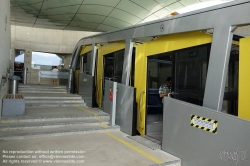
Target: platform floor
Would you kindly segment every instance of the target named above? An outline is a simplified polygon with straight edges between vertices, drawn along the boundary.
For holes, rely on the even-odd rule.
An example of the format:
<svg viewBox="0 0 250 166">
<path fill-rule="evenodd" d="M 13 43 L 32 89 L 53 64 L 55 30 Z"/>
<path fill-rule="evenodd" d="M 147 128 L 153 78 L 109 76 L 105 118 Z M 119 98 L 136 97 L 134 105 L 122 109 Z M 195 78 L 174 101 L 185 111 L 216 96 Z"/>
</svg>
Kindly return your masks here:
<svg viewBox="0 0 250 166">
<path fill-rule="evenodd" d="M 71 164 L 76 166 L 129 166 L 148 166 L 162 163 L 170 161 L 178 160 L 177 158 L 164 152 L 160 150 L 153 150 L 128 138 L 127 135 L 121 132 L 117 131 L 117 132 L 96 133 L 90 134 L 78 135 L 64 136 L 60 136 L 40 138 L 34 138 L 24 139 L 10 140 L 0 141 L 0 147 L 1 151 L 12 151 L 25 150 L 36 151 L 40 150 L 45 151 L 57 151 L 55 150 L 64 151 L 83 151 L 86 153 L 80 154 L 85 157 L 77 160 L 84 160 L 84 164 Z M 53 162 L 60 159 L 52 159 L 39 159 L 43 162 L 48 162 L 48 160 Z M 18 166 L 25 166 L 28 164 L 18 164 Z M 3 153 L 0 157 L 0 160 L 3 161 Z M 35 166 L 38 164 L 34 163 L 35 164 L 29 164 L 29 166 Z M 59 164 L 64 166 L 70 165 L 70 164 Z M 52 165 L 50 166 L 56 165 L 53 163 L 45 165 Z M 1 163 L 1 165 L 8 165 L 10 164 L 5 164 Z M 77 154 L 69 153 L 71 155 L 75 155 Z M 44 153 L 44 155 L 48 155 L 48 153 Z"/>
<path fill-rule="evenodd" d="M 107 132 L 80 134 L 51 136 L 45 137 L 35 137 L 20 139 L 9 139 L 5 140 L 0 139 L 0 147 L 1 151 L 0 158 L 1 165 L 11 165 L 3 163 L 7 160 L 13 162 L 13 165 L 24 166 L 34 166 L 41 165 L 52 166 L 57 165 L 68 166 L 68 165 L 77 166 L 149 166 L 161 164 L 170 166 L 180 165 L 178 164 L 170 164 L 177 162 L 179 163 L 179 159 L 161 150 L 153 150 L 146 146 L 141 144 L 134 140 L 130 139 L 128 135 L 120 131 L 105 131 Z M 23 119 L 27 118 L 29 120 L 34 118 L 35 119 L 30 121 L 31 124 L 36 122 L 36 119 L 47 117 L 67 117 L 97 116 L 108 115 L 99 109 L 92 109 L 85 107 L 40 107 L 38 108 L 27 108 L 25 117 L 19 117 Z M 21 161 L 26 162 L 41 162 L 41 164 L 33 163 L 20 163 Z M 11 152 L 19 151 L 20 154 L 12 154 Z M 64 162 L 82 162 L 71 164 Z M 17 135 L 22 130 L 16 130 Z M 72 152 L 64 154 L 67 150 Z M 60 155 L 61 158 L 56 158 L 54 157 Z M 14 155 L 15 158 L 8 158 Z M 80 157 L 75 159 L 71 157 Z M 78 154 L 74 153 L 76 152 L 81 152 Z M 72 158 L 65 158 L 69 156 Z M 61 164 L 54 164 L 58 162 Z M 8 123 L 3 124 L 7 125 Z M 51 153 L 56 152 L 58 153 Z"/>
</svg>

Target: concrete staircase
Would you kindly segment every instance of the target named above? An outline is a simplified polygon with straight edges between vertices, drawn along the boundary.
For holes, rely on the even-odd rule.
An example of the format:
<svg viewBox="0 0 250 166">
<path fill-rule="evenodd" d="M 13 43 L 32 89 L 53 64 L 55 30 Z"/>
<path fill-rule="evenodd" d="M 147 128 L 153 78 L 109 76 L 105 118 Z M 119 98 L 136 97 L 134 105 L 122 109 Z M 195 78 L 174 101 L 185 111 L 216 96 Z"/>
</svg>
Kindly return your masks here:
<svg viewBox="0 0 250 166">
<path fill-rule="evenodd" d="M 19 85 L 19 89 L 18 92 L 19 94 L 23 94 L 26 101 L 26 107 L 51 107 L 66 106 L 64 107 L 73 106 L 86 106 L 86 104 L 82 98 L 81 96 L 73 94 L 68 94 L 65 86 L 39 85 Z"/>
<path fill-rule="evenodd" d="M 18 89 L 18 93 L 22 94 L 25 93 L 67 93 L 67 89 L 66 86 L 61 86 L 45 85 L 37 85 L 33 84 L 35 85 L 20 84 Z"/>
<path fill-rule="evenodd" d="M 0 123 L 0 140 L 17 139 L 30 138 L 37 137 L 58 136 L 67 135 L 80 134 L 84 134 L 102 132 L 120 130 L 119 126 L 112 127 L 108 126 L 109 120 L 109 114 L 102 113 L 95 116 L 91 115 L 80 115 L 74 116 L 70 115 L 64 116 L 51 116 L 21 117 L 15 117 L 1 118 Z"/>
<path fill-rule="evenodd" d="M 92 109 L 87 107 L 84 101 L 81 96 L 67 93 L 66 87 L 60 86 L 36 85 L 19 85 L 19 94 L 23 94 L 26 104 L 25 112 L 25 116 L 11 117 L 1 117 L 0 122 L 0 140 L 23 138 L 37 137 L 46 136 L 56 136 L 78 134 L 83 134 L 90 133 L 111 131 L 116 130 L 120 130 L 119 126 L 112 127 L 108 126 L 110 115 L 98 109 Z"/>
</svg>

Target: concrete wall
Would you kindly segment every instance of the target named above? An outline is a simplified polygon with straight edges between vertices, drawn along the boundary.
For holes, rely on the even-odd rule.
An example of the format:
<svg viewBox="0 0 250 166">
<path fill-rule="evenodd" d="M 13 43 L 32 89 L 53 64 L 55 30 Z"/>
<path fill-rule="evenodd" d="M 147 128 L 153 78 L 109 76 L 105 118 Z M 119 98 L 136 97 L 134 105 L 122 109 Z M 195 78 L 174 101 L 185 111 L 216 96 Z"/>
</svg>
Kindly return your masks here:
<svg viewBox="0 0 250 166">
<path fill-rule="evenodd" d="M 4 94 L 8 93 L 8 83 L 7 81 L 4 85 L 2 82 L 3 82 L 2 77 L 5 76 L 6 76 L 7 70 L 9 67 L 10 69 L 10 56 L 11 50 L 10 52 L 11 46 L 11 41 L 10 22 L 10 1 L 8 0 L 0 0 L 0 113 L 1 113 L 2 105 L 2 99 Z"/>
<path fill-rule="evenodd" d="M 75 46 L 80 39 L 84 37 L 93 35 L 98 33 L 96 32 L 71 31 L 48 29 L 27 27 L 12 25 L 11 28 L 11 46 L 13 51 L 12 62 L 13 64 L 14 60 L 14 49 L 24 49 L 25 51 L 24 61 L 24 65 L 30 73 L 28 73 L 27 83 L 38 84 L 38 71 L 40 70 L 35 69 L 31 69 L 32 51 L 44 52 L 55 53 L 59 53 L 65 57 L 64 62 L 66 68 L 68 68 L 72 53 Z M 52 83 L 51 79 L 45 79 L 41 79 L 41 84 L 50 84 Z"/>
</svg>

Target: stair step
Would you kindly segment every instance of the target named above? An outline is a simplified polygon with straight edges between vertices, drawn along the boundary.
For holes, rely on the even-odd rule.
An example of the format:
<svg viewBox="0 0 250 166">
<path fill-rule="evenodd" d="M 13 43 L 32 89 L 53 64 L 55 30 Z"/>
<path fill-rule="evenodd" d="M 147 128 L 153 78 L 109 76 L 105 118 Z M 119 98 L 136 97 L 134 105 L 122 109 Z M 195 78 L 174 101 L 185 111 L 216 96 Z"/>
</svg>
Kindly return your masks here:
<svg viewBox="0 0 250 166">
<path fill-rule="evenodd" d="M 65 93 L 52 93 L 48 94 L 44 93 L 33 93 L 35 94 L 29 93 L 22 93 L 22 94 L 26 100 L 33 100 L 38 99 L 36 100 L 40 99 L 39 100 L 43 99 L 47 100 L 46 99 L 50 100 L 57 99 L 82 99 L 82 97 L 78 95 L 69 94 Z"/>
<path fill-rule="evenodd" d="M 27 100 L 48 100 L 46 99 L 51 100 L 77 100 L 82 99 L 82 97 L 74 96 L 70 97 L 64 96 L 66 97 L 63 96 L 59 97 L 47 96 L 43 96 L 37 97 L 39 96 L 35 97 L 37 96 L 29 97 L 25 96 L 23 97 Z"/>
<path fill-rule="evenodd" d="M 19 84 L 19 86 L 17 87 L 22 88 L 66 88 L 66 86 L 62 86 L 58 85 L 60 86 L 56 85 L 42 85 L 32 84 L 34 85 L 30 84 Z"/>
<path fill-rule="evenodd" d="M 56 93 L 68 93 L 65 91 L 66 92 L 60 91 L 46 91 L 40 90 L 42 91 L 19 91 L 17 92 L 21 94 L 26 93 L 36 93 L 34 94 L 39 93 L 45 93 L 43 94 L 49 93 L 47 94 Z"/>
<path fill-rule="evenodd" d="M 1 125 L 3 123 L 14 123 L 31 122 L 38 122 L 59 121 L 65 121 L 67 120 L 72 121 L 76 120 L 75 121 L 91 119 L 98 119 L 100 120 L 105 119 L 110 117 L 110 115 L 105 113 L 101 114 L 99 114 L 95 116 L 91 115 L 85 115 L 69 116 L 71 115 L 65 116 L 39 116 L 31 117 L 27 116 L 21 117 L 2 117 L 0 121 Z"/>
<path fill-rule="evenodd" d="M 50 85 L 52 86 L 47 85 L 49 86 L 40 86 L 26 87 L 22 87 L 18 86 L 18 89 L 66 89 L 68 88 L 64 86 L 58 87 Z"/>
<path fill-rule="evenodd" d="M 58 104 L 63 103 L 73 103 L 71 104 L 77 103 L 81 103 L 81 104 L 85 102 L 83 100 L 75 99 L 69 99 L 65 100 L 67 99 L 63 99 L 55 100 L 57 99 L 51 100 L 47 100 L 43 99 L 45 100 L 27 100 L 25 101 L 27 105 L 28 104 L 37 104 L 42 103 L 40 104 L 49 103 L 56 103 L 56 104 L 60 103 Z"/>
<path fill-rule="evenodd" d="M 39 122 L 30 122 L 12 123 L 4 123 L 0 124 L 0 131 L 6 131 L 23 130 L 32 129 L 51 128 L 56 128 L 66 126 L 87 126 L 106 125 L 109 123 L 109 117 L 105 117 L 107 118 L 97 119 L 92 119 L 74 120 L 61 120 L 54 122 L 56 121 L 49 121 L 43 122 L 45 121 Z"/>
<path fill-rule="evenodd" d="M 57 90 L 64 89 L 64 90 L 68 88 L 65 87 L 55 87 L 51 86 L 41 87 L 20 87 L 19 85 L 18 89 L 53 89 Z"/>
<path fill-rule="evenodd" d="M 25 104 L 26 108 L 35 107 L 86 107 L 86 103 L 82 102 L 84 103 L 37 103 L 29 104 Z"/>
<path fill-rule="evenodd" d="M 39 131 L 35 130 L 36 129 L 24 130 L 18 130 L 14 132 L 1 132 L 0 137 L 1 140 L 15 139 L 32 138 L 40 137 L 55 136 L 69 135 L 84 134 L 95 133 L 111 131 L 120 131 L 120 126 L 110 127 L 106 125 L 101 125 L 99 126 L 89 126 L 79 127 L 71 126 L 56 128 L 56 130 L 52 128 L 49 128 L 39 129 Z"/>
</svg>

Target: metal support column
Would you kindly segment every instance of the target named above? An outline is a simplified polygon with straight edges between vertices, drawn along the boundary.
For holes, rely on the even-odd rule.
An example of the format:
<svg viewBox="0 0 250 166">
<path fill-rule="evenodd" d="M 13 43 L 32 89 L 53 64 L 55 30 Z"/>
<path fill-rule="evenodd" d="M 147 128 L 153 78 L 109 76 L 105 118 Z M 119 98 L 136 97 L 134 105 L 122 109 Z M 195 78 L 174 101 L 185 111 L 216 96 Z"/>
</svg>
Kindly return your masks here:
<svg viewBox="0 0 250 166">
<path fill-rule="evenodd" d="M 90 64 L 91 73 L 90 73 L 93 77 L 94 75 L 95 69 L 96 55 L 97 51 L 97 47 L 95 43 L 92 44 L 91 60 L 91 66 Z"/>
<path fill-rule="evenodd" d="M 80 73 L 83 73 L 84 71 L 84 65 L 83 60 L 84 62 L 84 56 L 81 56 L 80 59 L 80 65 L 81 63 L 80 68 Z"/>
<path fill-rule="evenodd" d="M 24 68 L 23 75 L 23 84 L 26 84 L 27 82 L 27 76 L 28 68 Z"/>
<path fill-rule="evenodd" d="M 233 34 L 232 31 L 232 27 L 228 25 L 229 26 L 219 26 L 214 29 L 213 38 L 210 55 L 209 64 L 207 75 L 207 78 L 205 92 L 204 97 L 203 106 L 217 111 L 221 111 L 223 100 L 224 95 L 226 78 L 227 78 L 228 66 L 230 55 L 230 51 L 232 43 Z"/>
<path fill-rule="evenodd" d="M 71 93 L 72 93 L 72 85 L 73 75 L 73 71 L 71 68 L 69 72 L 68 86 L 68 91 L 66 92 Z"/>
<path fill-rule="evenodd" d="M 132 43 L 131 39 L 127 39 L 126 42 L 125 52 L 124 59 L 123 67 L 122 80 L 122 84 L 129 85 L 130 74 L 131 68 L 132 57 L 133 45 L 133 41 Z"/>
<path fill-rule="evenodd" d="M 113 100 L 111 101 L 111 105 L 110 118 L 111 116 L 110 121 L 110 125 L 113 126 L 115 125 L 116 113 L 116 101 L 117 87 L 117 82 L 113 82 L 113 91 L 112 89 L 113 93 Z"/>
</svg>

